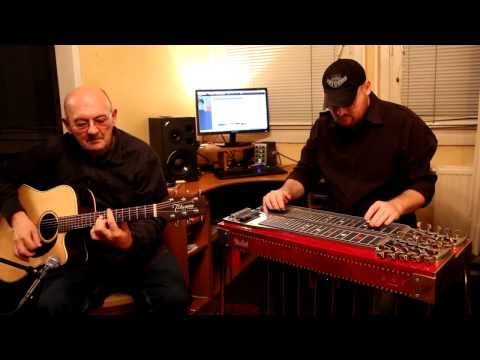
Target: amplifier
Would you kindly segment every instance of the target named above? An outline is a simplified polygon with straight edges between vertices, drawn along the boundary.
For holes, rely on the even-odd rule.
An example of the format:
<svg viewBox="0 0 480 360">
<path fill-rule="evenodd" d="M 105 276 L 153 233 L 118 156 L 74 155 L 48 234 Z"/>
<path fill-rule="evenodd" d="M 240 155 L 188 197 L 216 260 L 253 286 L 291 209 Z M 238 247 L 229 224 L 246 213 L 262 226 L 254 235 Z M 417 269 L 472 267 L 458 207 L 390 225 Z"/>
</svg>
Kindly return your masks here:
<svg viewBox="0 0 480 360">
<path fill-rule="evenodd" d="M 272 166 L 277 166 L 277 159 L 276 142 L 262 142 L 260 143 L 254 143 L 254 159 L 256 164 Z"/>
</svg>

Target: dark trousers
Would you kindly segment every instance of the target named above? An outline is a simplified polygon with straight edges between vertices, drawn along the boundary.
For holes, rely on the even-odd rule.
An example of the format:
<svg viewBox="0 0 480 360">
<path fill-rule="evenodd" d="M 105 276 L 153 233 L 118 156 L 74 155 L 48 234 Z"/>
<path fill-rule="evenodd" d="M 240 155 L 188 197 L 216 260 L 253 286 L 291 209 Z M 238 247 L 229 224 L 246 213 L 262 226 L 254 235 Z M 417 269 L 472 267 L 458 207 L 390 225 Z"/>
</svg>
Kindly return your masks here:
<svg viewBox="0 0 480 360">
<path fill-rule="evenodd" d="M 33 308 L 35 312 L 41 315 L 54 316 L 76 315 L 84 313 L 89 309 L 99 307 L 106 296 L 115 291 L 127 291 L 133 295 L 141 312 L 172 317 L 184 315 L 191 300 L 191 295 L 186 287 L 182 273 L 175 258 L 164 246 L 156 252 L 144 265 L 135 267 L 131 264 L 126 264 L 108 267 L 90 262 L 68 265 L 55 270 L 46 277 Z"/>
</svg>

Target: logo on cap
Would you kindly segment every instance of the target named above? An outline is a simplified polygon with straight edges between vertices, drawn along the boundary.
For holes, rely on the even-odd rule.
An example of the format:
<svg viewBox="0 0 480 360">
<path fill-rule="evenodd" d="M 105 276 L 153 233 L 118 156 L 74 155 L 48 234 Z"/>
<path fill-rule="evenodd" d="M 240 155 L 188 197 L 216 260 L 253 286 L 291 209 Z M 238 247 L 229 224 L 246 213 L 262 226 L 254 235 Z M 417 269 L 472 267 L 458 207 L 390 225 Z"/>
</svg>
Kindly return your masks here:
<svg viewBox="0 0 480 360">
<path fill-rule="evenodd" d="M 348 79 L 346 75 L 342 77 L 340 75 L 336 74 L 326 79 L 327 84 L 331 87 L 334 88 L 338 88 L 342 86 L 347 80 Z"/>
</svg>

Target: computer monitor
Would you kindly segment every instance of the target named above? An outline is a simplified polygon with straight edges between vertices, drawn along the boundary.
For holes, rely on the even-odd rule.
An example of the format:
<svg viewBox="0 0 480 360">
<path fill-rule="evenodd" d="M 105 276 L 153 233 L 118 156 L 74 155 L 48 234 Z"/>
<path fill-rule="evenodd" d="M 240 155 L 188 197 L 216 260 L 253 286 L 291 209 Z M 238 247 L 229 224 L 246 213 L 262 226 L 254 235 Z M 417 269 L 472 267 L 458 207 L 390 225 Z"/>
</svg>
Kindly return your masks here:
<svg viewBox="0 0 480 360">
<path fill-rule="evenodd" d="M 245 88 L 243 89 L 226 89 L 204 90 L 196 90 L 196 109 L 198 134 L 205 135 L 225 133 L 229 133 L 229 141 L 222 145 L 227 147 L 245 145 L 236 141 L 236 133 L 269 132 L 269 112 L 267 88 Z"/>
</svg>

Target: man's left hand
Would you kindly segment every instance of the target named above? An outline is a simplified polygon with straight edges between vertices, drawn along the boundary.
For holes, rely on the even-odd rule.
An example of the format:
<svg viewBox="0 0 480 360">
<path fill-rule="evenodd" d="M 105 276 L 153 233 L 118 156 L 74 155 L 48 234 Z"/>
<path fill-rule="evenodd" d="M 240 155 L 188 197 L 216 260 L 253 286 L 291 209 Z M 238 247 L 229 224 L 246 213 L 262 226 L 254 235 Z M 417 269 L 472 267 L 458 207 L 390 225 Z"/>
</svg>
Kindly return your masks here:
<svg viewBox="0 0 480 360">
<path fill-rule="evenodd" d="M 106 219 L 102 215 L 97 218 L 94 226 L 91 228 L 90 233 L 92 239 L 95 240 L 102 241 L 122 250 L 126 250 L 131 247 L 133 240 L 130 230 L 127 223 L 121 223 L 117 224 L 114 218 L 113 213 L 111 209 L 107 209 L 106 214 Z"/>
</svg>

